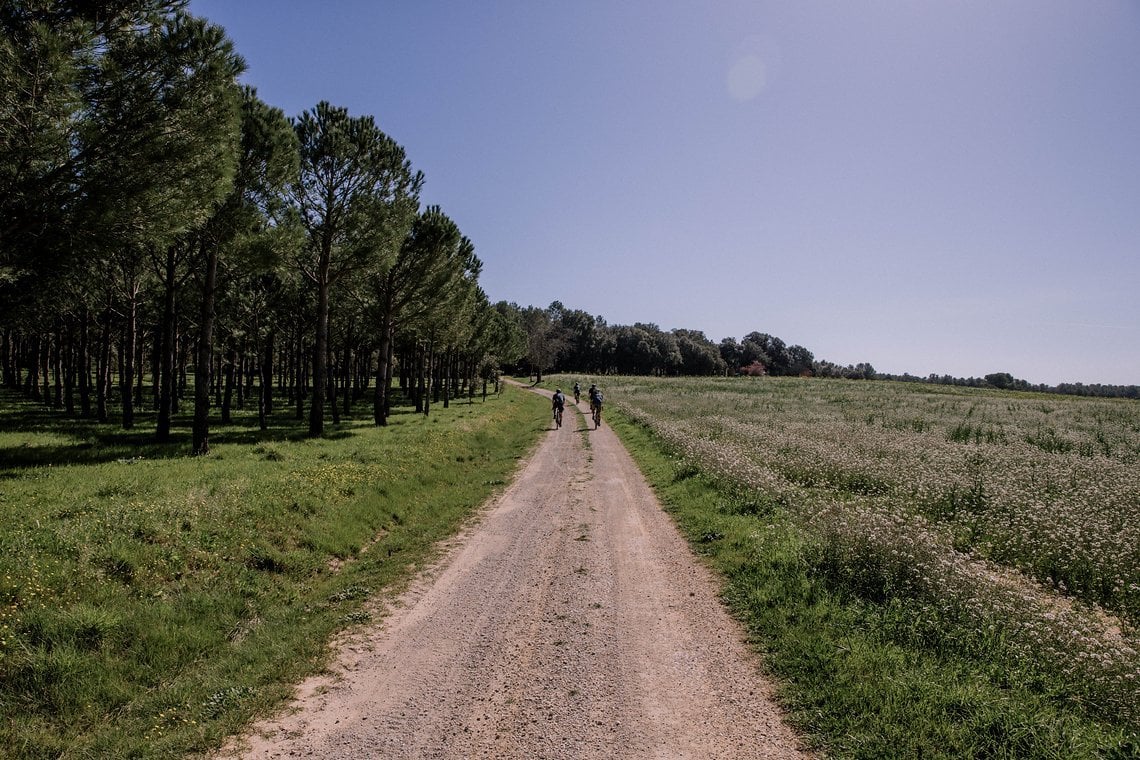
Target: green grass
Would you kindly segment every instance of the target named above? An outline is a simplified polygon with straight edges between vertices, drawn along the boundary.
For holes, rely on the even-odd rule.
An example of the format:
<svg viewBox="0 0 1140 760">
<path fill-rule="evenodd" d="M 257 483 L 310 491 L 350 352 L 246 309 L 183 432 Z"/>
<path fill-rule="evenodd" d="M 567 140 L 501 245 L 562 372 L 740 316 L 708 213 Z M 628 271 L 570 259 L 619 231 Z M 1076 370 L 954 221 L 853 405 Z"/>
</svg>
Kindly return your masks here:
<svg viewBox="0 0 1140 760">
<path fill-rule="evenodd" d="M 434 405 L 430 419 L 399 409 L 386 429 L 362 421 L 343 422 L 319 440 L 307 439 L 303 424 L 279 420 L 266 432 L 237 425 L 213 428 L 211 455 L 192 459 L 184 420 L 172 445 L 149 444 L 147 435 L 58 417 L 10 395 L 0 396 L 0 673 L 0 746 L 5 756 L 24 758 L 165 757 L 207 751 L 291 694 L 291 684 L 325 665 L 331 635 L 371 616 L 372 600 L 394 594 L 432 555 L 434 548 L 507 480 L 546 426 L 546 403 L 534 395 L 507 389 L 502 396 L 471 404 Z"/>
<path fill-rule="evenodd" d="M 1003 659 L 1001 645 L 988 646 L 984 637 L 969 636 L 956 643 L 941 630 L 930 630 L 910 609 L 887 598 L 877 601 L 851 594 L 819 572 L 817 540 L 770 494 L 726 484 L 679 456 L 645 427 L 609 409 L 607 417 L 692 545 L 723 578 L 724 599 L 762 653 L 765 666 L 781 684 L 779 693 L 793 721 L 815 747 L 834 757 L 855 758 L 917 757 L 1070 758 L 1120 758 L 1140 756 L 1140 738 L 1118 725 L 1103 725 L 1067 696 L 1063 684 L 1050 680 L 1047 672 L 1018 670 Z"/>
</svg>

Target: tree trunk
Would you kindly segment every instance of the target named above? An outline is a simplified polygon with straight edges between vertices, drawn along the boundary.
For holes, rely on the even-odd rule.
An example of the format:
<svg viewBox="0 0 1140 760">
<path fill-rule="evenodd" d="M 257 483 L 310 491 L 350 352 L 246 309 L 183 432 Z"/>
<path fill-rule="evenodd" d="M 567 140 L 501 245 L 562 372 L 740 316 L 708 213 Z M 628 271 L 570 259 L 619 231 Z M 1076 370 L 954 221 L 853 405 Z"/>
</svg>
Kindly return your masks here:
<svg viewBox="0 0 1140 760">
<path fill-rule="evenodd" d="M 221 406 L 221 420 L 222 424 L 230 424 L 232 420 L 231 415 L 237 356 L 235 349 L 231 347 L 227 351 L 225 370 L 225 377 L 223 394 L 223 398 Z"/>
<path fill-rule="evenodd" d="M 178 377 L 178 382 L 172 408 L 173 413 L 178 413 L 187 395 L 188 385 L 188 369 L 190 357 L 189 341 L 176 331 L 175 340 Z"/>
<path fill-rule="evenodd" d="M 124 380 L 124 374 L 125 364 L 123 348 L 123 343 L 120 339 L 115 346 L 115 355 L 116 361 L 115 365 L 118 375 L 118 385 L 121 396 L 123 393 L 124 385 L 129 392 L 131 380 L 129 379 Z M 109 395 L 113 386 L 109 388 Z"/>
<path fill-rule="evenodd" d="M 98 422 L 108 422 L 108 401 L 107 396 L 110 383 L 110 370 L 111 348 L 110 325 L 111 319 L 109 306 L 101 315 L 102 326 L 96 375 L 97 415 Z"/>
<path fill-rule="evenodd" d="M 273 377 L 273 361 L 275 338 L 274 332 L 270 331 L 266 338 L 261 356 L 260 371 L 260 387 L 258 413 L 260 430 L 265 431 L 268 427 L 268 416 L 272 411 Z"/>
<path fill-rule="evenodd" d="M 211 385 L 214 396 L 214 405 L 220 408 L 222 400 L 222 393 L 224 369 L 224 356 L 219 350 L 212 359 L 213 365 L 211 373 Z"/>
<path fill-rule="evenodd" d="M 13 373 L 13 378 L 12 387 L 17 390 L 21 388 L 23 371 L 23 353 L 26 340 L 21 334 L 17 333 L 13 335 L 11 350 Z"/>
<path fill-rule="evenodd" d="M 21 377 L 21 363 L 19 354 L 21 341 L 18 333 L 10 332 L 8 346 L 5 353 L 9 360 L 8 372 L 6 381 L 8 386 L 15 389 L 19 389 Z"/>
<path fill-rule="evenodd" d="M 257 357 L 257 348 L 255 343 L 252 354 L 248 349 L 243 354 L 241 365 L 243 368 L 244 385 L 245 389 L 243 393 L 243 409 L 245 400 L 254 398 L 256 394 L 259 400 L 260 394 L 255 392 L 254 382 L 259 377 L 260 369 L 259 357 Z M 258 325 L 256 329 L 258 334 L 260 334 L 260 326 Z"/>
<path fill-rule="evenodd" d="M 440 378 L 442 387 L 443 405 L 445 409 L 449 408 L 452 389 L 451 377 L 452 353 L 449 349 L 444 355 L 440 365 Z"/>
<path fill-rule="evenodd" d="M 244 337 L 235 356 L 234 365 L 234 390 L 236 390 L 236 405 L 238 409 L 244 409 L 246 389 L 245 376 L 246 347 Z"/>
<path fill-rule="evenodd" d="M 5 329 L 0 340 L 0 366 L 2 366 L 2 374 L 3 382 L 6 387 L 12 387 L 14 383 L 12 368 L 11 356 L 12 334 L 10 330 Z"/>
<path fill-rule="evenodd" d="M 28 378 L 25 384 L 25 395 L 30 398 L 38 401 L 41 400 L 39 381 L 39 352 L 40 338 L 37 336 L 31 340 L 31 346 Z"/>
<path fill-rule="evenodd" d="M 135 409 L 142 408 L 144 403 L 145 361 L 145 350 L 142 342 L 136 340 L 135 363 Z"/>
<path fill-rule="evenodd" d="M 132 294 L 127 304 L 124 343 L 125 363 L 123 375 L 120 379 L 120 383 L 122 398 L 122 428 L 128 430 L 134 427 L 134 401 L 132 387 L 134 375 L 135 346 L 137 338 L 137 299 L 136 294 Z"/>
<path fill-rule="evenodd" d="M 380 341 L 377 360 L 376 386 L 374 394 L 374 422 L 380 426 L 386 426 L 389 413 L 389 400 L 391 381 L 391 363 L 392 325 L 389 317 L 385 313 L 380 329 Z"/>
<path fill-rule="evenodd" d="M 476 393 L 476 377 L 477 365 L 474 355 L 468 357 L 466 364 L 466 372 L 468 395 L 469 404 L 473 404 Z M 484 383 L 483 392 L 485 401 L 486 387 Z"/>
<path fill-rule="evenodd" d="M 51 332 L 49 332 L 40 338 L 40 343 L 41 349 L 37 359 L 40 366 L 40 371 L 43 383 L 41 397 L 46 406 L 51 407 L 53 403 L 53 399 L 51 383 L 50 360 L 52 344 Z"/>
<path fill-rule="evenodd" d="M 66 414 L 70 417 L 75 417 L 75 400 L 76 364 L 77 360 L 75 344 L 75 327 L 74 316 L 70 316 L 67 321 L 66 342 L 66 362 L 64 380 L 65 385 L 64 402 Z"/>
<path fill-rule="evenodd" d="M 446 355 L 440 356 L 435 350 L 434 342 L 433 341 L 431 352 L 431 360 L 429 363 L 429 381 L 431 384 L 431 399 L 432 403 L 436 404 L 440 403 L 443 379 L 445 375 Z"/>
<path fill-rule="evenodd" d="M 91 389 L 89 343 L 90 311 L 85 305 L 81 311 L 80 338 L 80 344 L 77 358 L 79 374 L 80 413 L 83 418 L 91 418 Z"/>
<path fill-rule="evenodd" d="M 170 441 L 174 402 L 175 380 L 175 301 L 176 297 L 175 276 L 176 261 L 175 250 L 173 246 L 167 249 L 164 285 L 163 314 L 161 319 L 160 352 L 160 391 L 158 415 L 156 429 L 156 439 L 160 444 Z"/>
<path fill-rule="evenodd" d="M 275 375 L 276 343 L 276 328 L 269 330 L 266 339 L 266 351 L 262 362 L 264 382 L 265 387 L 262 392 L 265 402 L 265 412 L 267 416 L 274 412 L 274 396 L 275 386 L 274 379 Z"/>
<path fill-rule="evenodd" d="M 313 355 L 313 391 L 309 419 L 309 435 L 314 438 L 324 434 L 324 413 L 327 370 L 329 311 L 329 287 L 326 264 L 318 279 L 318 294 L 316 334 Z"/>
<path fill-rule="evenodd" d="M 432 383 L 434 363 L 435 359 L 434 344 L 434 340 L 428 344 L 425 353 L 425 361 L 422 369 L 421 380 L 421 391 L 423 398 L 423 414 L 429 417 L 432 400 L 430 384 Z"/>
<path fill-rule="evenodd" d="M 296 364 L 295 377 L 295 417 L 299 421 L 304 419 L 304 399 L 305 393 L 303 383 L 304 365 L 305 361 L 304 340 L 299 331 L 296 345 L 295 366 Z"/>
<path fill-rule="evenodd" d="M 210 391 L 209 377 L 213 356 L 213 332 L 215 316 L 215 302 L 218 256 L 216 248 L 210 245 L 206 253 L 206 261 L 203 289 L 195 373 L 194 394 L 195 398 L 192 440 L 192 454 L 197 455 L 206 455 L 209 451 L 209 425 Z"/>
<path fill-rule="evenodd" d="M 359 346 L 355 356 L 353 379 L 353 400 L 354 404 L 363 398 L 371 381 L 371 376 L 373 364 L 372 358 L 373 350 L 369 346 L 365 351 Z"/>
<path fill-rule="evenodd" d="M 277 391 L 278 395 L 282 395 L 287 394 L 290 381 L 290 377 L 292 364 L 289 360 L 289 352 L 288 345 L 283 345 L 279 351 L 276 358 L 277 364 Z"/>
<path fill-rule="evenodd" d="M 326 375 L 328 402 L 334 424 L 340 424 L 340 415 L 337 403 L 337 370 L 334 350 L 330 342 L 327 360 L 328 363 Z"/>
<path fill-rule="evenodd" d="M 394 356 L 394 348 L 393 343 L 389 341 L 385 357 L 386 365 L 386 369 L 382 377 L 378 373 L 377 382 L 383 382 L 384 386 L 384 390 L 383 413 L 386 421 L 391 415 L 391 387 L 393 379 L 394 366 L 393 362 Z"/>
<path fill-rule="evenodd" d="M 53 407 L 57 409 L 63 408 L 63 354 L 65 349 L 63 337 L 62 325 L 58 317 L 55 320 L 54 348 L 52 355 L 53 393 Z"/>
<path fill-rule="evenodd" d="M 415 409 L 417 413 L 424 414 L 424 373 L 425 351 L 417 340 L 413 350 L 414 362 L 413 370 L 414 374 L 410 379 L 410 383 L 415 402 Z"/>
<path fill-rule="evenodd" d="M 343 363 L 342 374 L 343 386 L 342 390 L 343 400 L 343 415 L 347 420 L 351 414 L 352 392 L 353 378 L 356 374 L 353 369 L 351 345 L 352 333 L 350 328 L 343 353 Z"/>
<path fill-rule="evenodd" d="M 162 342 L 161 335 L 161 328 L 156 327 L 152 337 L 150 358 L 152 395 L 151 402 L 152 408 L 157 412 L 160 406 L 161 392 L 161 346 Z"/>
<path fill-rule="evenodd" d="M 378 424 L 386 425 L 390 414 L 392 359 L 391 341 L 387 341 L 387 346 L 376 350 L 376 362 L 374 370 L 375 383 L 374 398 L 378 399 L 379 404 L 378 408 L 374 408 L 374 412 L 378 412 L 380 417 Z M 382 338 L 381 343 L 386 343 Z"/>
</svg>

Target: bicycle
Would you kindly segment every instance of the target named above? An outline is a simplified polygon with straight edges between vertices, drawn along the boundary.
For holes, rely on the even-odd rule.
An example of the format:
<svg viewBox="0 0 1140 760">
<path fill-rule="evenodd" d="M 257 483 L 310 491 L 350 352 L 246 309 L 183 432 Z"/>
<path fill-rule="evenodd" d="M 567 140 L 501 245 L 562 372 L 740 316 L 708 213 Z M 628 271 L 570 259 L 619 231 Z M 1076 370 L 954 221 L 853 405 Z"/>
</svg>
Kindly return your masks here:
<svg viewBox="0 0 1140 760">
<path fill-rule="evenodd" d="M 562 427 L 563 410 L 561 408 L 555 408 L 553 414 L 553 418 L 557 429 Z"/>
<path fill-rule="evenodd" d="M 575 387 L 574 392 L 574 397 L 576 405 L 580 403 L 580 389 L 577 387 Z"/>
<path fill-rule="evenodd" d="M 595 402 L 591 404 L 592 413 L 595 429 L 599 428 L 601 423 L 602 406 L 600 402 Z"/>
</svg>

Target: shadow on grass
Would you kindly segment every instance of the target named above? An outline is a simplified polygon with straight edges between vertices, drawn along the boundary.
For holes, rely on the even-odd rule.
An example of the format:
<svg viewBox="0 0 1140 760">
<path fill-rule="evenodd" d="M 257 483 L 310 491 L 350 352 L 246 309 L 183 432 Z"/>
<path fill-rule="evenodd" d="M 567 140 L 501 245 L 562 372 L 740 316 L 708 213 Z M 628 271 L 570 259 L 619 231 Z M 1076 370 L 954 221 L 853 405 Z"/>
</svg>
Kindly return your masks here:
<svg viewBox="0 0 1140 760">
<path fill-rule="evenodd" d="M 41 403 L 25 399 L 14 392 L 2 392 L 0 396 L 0 429 L 8 433 L 51 436 L 70 440 L 74 443 L 36 444 L 33 440 L 20 445 L 0 448 L 0 479 L 16 477 L 19 470 L 38 467 L 72 465 L 90 465 L 139 459 L 176 459 L 190 456 L 192 443 L 192 415 L 175 415 L 169 442 L 155 442 L 156 413 L 148 410 L 137 412 L 135 428 L 126 431 L 113 422 L 101 422 L 91 419 L 66 417 L 62 411 L 47 408 Z M 298 420 L 282 405 L 282 412 L 270 417 L 267 429 L 260 430 L 255 413 L 239 410 L 230 424 L 222 425 L 215 418 L 210 421 L 210 441 L 212 445 L 251 445 L 280 442 L 295 442 L 309 438 L 307 420 Z M 371 414 L 361 414 L 337 423 L 327 419 L 322 440 L 342 440 L 372 427 Z M 388 420 L 397 423 L 420 416 L 411 402 L 395 404 Z"/>
</svg>

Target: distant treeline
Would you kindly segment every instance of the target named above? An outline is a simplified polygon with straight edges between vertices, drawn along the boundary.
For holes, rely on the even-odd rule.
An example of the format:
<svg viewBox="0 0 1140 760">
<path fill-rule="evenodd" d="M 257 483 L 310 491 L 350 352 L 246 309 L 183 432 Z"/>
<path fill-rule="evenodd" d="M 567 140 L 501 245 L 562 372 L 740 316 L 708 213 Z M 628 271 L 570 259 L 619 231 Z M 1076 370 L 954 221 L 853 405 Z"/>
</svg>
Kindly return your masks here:
<svg viewBox="0 0 1140 760">
<path fill-rule="evenodd" d="M 900 375 L 888 374 L 877 375 L 879 379 L 907 382 L 969 387 L 990 388 L 1095 397 L 1140 399 L 1140 386 L 1073 383 L 1064 383 L 1056 385 L 1036 384 L 1014 377 L 1008 373 L 1000 372 L 986 375 L 982 378 L 975 377 L 964 378 L 934 374 L 924 377 L 904 373 Z"/>
<path fill-rule="evenodd" d="M 877 375 L 870 363 L 844 366 L 816 359 L 811 351 L 800 345 L 788 345 L 779 337 L 756 331 L 748 333 L 739 341 L 730 336 L 716 343 L 699 330 L 684 329 L 662 330 L 657 324 L 609 325 L 604 317 L 569 308 L 556 301 L 547 308 L 508 306 L 517 316 L 527 342 L 525 358 L 518 368 L 541 376 L 543 372 L 584 372 L 594 374 L 634 374 L 707 376 L 731 374 L 786 376 L 812 376 L 872 379 Z"/>
<path fill-rule="evenodd" d="M 699 330 L 681 329 L 663 330 L 657 324 L 610 325 L 604 318 L 555 302 L 545 309 L 500 303 L 495 306 L 519 325 L 526 338 L 526 356 L 515 369 L 540 375 L 544 372 L 580 372 L 604 374 L 711 376 L 715 375 L 802 376 L 923 383 L 1101 397 L 1139 398 L 1139 386 L 1067 383 L 1054 386 L 1030 383 L 1003 371 L 981 377 L 959 378 L 948 375 L 915 376 L 908 373 L 896 375 L 877 372 L 871 363 L 863 362 L 846 366 L 815 358 L 812 351 L 800 345 L 788 345 L 779 337 L 754 330 L 739 340 L 729 336 L 716 343 Z"/>
</svg>

